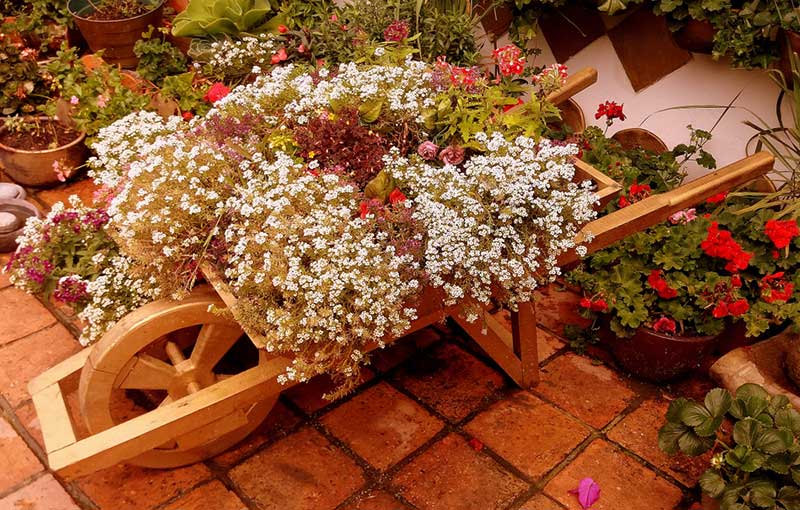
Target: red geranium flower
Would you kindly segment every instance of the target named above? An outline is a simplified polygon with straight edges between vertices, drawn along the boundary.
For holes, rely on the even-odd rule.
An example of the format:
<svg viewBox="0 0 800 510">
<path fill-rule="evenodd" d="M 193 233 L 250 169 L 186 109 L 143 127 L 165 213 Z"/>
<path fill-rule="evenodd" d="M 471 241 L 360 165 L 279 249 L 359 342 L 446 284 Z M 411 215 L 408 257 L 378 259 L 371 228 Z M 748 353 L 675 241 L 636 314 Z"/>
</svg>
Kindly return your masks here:
<svg viewBox="0 0 800 510">
<path fill-rule="evenodd" d="M 217 82 L 212 85 L 205 94 L 204 99 L 205 100 L 210 103 L 215 103 L 226 96 L 230 93 L 230 89 L 221 82 Z"/>
<path fill-rule="evenodd" d="M 714 195 L 708 198 L 707 198 L 706 202 L 709 204 L 713 204 L 721 202 L 727 197 L 728 193 L 729 192 L 725 191 Z"/>
<path fill-rule="evenodd" d="M 744 269 L 748 266 L 753 254 L 742 250 L 741 246 L 732 238 L 731 232 L 724 230 L 720 230 L 717 222 L 713 222 L 708 230 L 707 238 L 701 243 L 701 247 L 706 254 L 712 257 L 717 257 L 729 261 L 724 268 L 730 272 L 736 272 Z"/>
<path fill-rule="evenodd" d="M 648 283 L 652 288 L 656 290 L 660 297 L 664 299 L 671 299 L 677 297 L 678 294 L 676 290 L 671 288 L 666 280 L 662 277 L 661 270 L 657 269 L 653 269 L 648 277 Z"/>
<path fill-rule="evenodd" d="M 749 310 L 749 304 L 746 299 L 741 298 L 731 303 L 728 307 L 729 314 L 735 317 L 740 316 Z"/>
<path fill-rule="evenodd" d="M 604 312 L 608 311 L 608 305 L 607 303 L 604 299 L 600 298 L 591 303 L 591 310 L 600 312 Z"/>
<path fill-rule="evenodd" d="M 584 297 L 580 300 L 579 305 L 583 308 L 590 309 L 592 301 L 588 298 Z"/>
<path fill-rule="evenodd" d="M 765 229 L 765 233 L 770 239 L 772 241 L 776 248 L 781 249 L 786 247 L 791 243 L 792 239 L 800 234 L 800 229 L 798 226 L 797 220 L 777 220 L 771 219 L 766 222 Z"/>
<path fill-rule="evenodd" d="M 762 298 L 765 302 L 770 303 L 777 301 L 788 301 L 792 296 L 794 289 L 794 284 L 788 281 L 784 277 L 785 273 L 781 271 L 770 275 L 763 277 L 760 283 L 761 293 Z"/>
<path fill-rule="evenodd" d="M 607 101 L 597 107 L 598 109 L 595 115 L 596 120 L 606 115 L 607 122 L 613 121 L 613 119 L 618 118 L 623 121 L 626 119 L 623 109 L 624 104 L 619 106 L 616 102 L 611 101 Z"/>
<path fill-rule="evenodd" d="M 666 317 L 662 317 L 653 323 L 653 330 L 657 332 L 675 334 L 676 332 L 676 325 L 675 321 Z"/>
<path fill-rule="evenodd" d="M 279 33 L 283 34 L 287 33 L 289 29 L 287 29 L 289 28 L 285 25 L 282 24 L 277 27 Z"/>
<path fill-rule="evenodd" d="M 396 204 L 405 201 L 407 197 L 402 193 L 399 188 L 395 188 L 389 195 L 389 200 L 391 204 Z"/>
</svg>

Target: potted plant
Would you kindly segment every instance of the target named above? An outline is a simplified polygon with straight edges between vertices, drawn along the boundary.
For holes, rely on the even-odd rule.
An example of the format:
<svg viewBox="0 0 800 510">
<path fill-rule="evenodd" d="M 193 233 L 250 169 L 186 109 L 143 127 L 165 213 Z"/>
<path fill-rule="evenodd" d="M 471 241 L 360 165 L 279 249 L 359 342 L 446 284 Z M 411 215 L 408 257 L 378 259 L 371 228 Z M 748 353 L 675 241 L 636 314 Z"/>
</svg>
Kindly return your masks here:
<svg viewBox="0 0 800 510">
<path fill-rule="evenodd" d="M 74 130 L 50 117 L 13 117 L 6 120 L 0 128 L 0 160 L 7 175 L 16 182 L 28 186 L 40 187 L 55 185 L 68 179 L 86 161 L 87 151 L 84 141 L 86 134 Z"/>
<path fill-rule="evenodd" d="M 104 57 L 107 61 L 128 68 L 136 67 L 138 60 L 134 52 L 135 43 L 140 39 L 143 32 L 147 31 L 148 26 L 160 26 L 164 0 L 99 0 L 94 2 L 90 0 L 69 0 L 68 7 L 81 33 L 93 52 L 104 51 Z"/>
<path fill-rule="evenodd" d="M 691 456 L 702 455 L 710 450 L 714 453 L 709 468 L 701 477 L 699 482 L 703 493 L 711 498 L 704 501 L 704 509 L 739 510 L 754 510 L 758 509 L 789 510 L 798 508 L 800 502 L 800 415 L 783 395 L 770 396 L 763 388 L 755 384 L 744 384 L 732 396 L 727 390 L 716 388 L 707 393 L 702 403 L 680 397 L 671 403 L 666 415 L 666 422 L 659 431 L 658 446 L 669 455 L 679 451 Z"/>
<path fill-rule="evenodd" d="M 678 46 L 689 51 L 711 54 L 714 46 L 714 41 L 717 30 L 715 26 L 719 19 L 727 13 L 732 7 L 728 0 L 724 0 L 720 2 L 709 2 L 701 0 L 673 1 L 661 0 L 654 4 L 654 12 L 658 15 L 666 16 L 669 27 Z"/>
</svg>

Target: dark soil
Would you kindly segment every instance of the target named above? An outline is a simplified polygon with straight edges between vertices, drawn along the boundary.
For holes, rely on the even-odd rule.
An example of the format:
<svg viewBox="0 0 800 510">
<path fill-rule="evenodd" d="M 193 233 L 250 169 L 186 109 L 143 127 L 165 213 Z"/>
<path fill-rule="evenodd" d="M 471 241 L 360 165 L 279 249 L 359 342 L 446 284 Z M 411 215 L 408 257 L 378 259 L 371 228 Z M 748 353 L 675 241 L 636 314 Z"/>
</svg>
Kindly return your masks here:
<svg viewBox="0 0 800 510">
<path fill-rule="evenodd" d="M 51 122 L 49 123 L 41 123 L 39 130 L 23 131 L 11 131 L 5 130 L 0 133 L 0 143 L 7 146 L 24 150 L 41 150 L 50 149 L 68 144 L 80 136 L 79 133 L 60 124 Z"/>
<path fill-rule="evenodd" d="M 142 2 L 138 0 L 94 0 L 93 5 L 97 7 L 92 13 L 85 16 L 85 18 L 97 21 L 106 21 L 121 20 L 136 17 L 147 13 L 154 9 L 154 5 Z"/>
</svg>

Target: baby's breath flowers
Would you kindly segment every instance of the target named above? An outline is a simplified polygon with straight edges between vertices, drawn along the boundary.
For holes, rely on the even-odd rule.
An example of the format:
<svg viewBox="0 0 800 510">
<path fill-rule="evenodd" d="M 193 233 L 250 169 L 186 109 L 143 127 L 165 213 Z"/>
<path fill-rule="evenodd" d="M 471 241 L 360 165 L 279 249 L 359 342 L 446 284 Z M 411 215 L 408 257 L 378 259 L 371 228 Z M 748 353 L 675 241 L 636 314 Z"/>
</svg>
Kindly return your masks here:
<svg viewBox="0 0 800 510">
<path fill-rule="evenodd" d="M 238 298 L 232 314 L 268 351 L 289 354 L 295 360 L 281 380 L 301 381 L 325 372 L 341 383 L 335 395 L 353 386 L 369 345 L 403 333 L 416 317 L 415 303 L 432 287 L 443 287 L 448 305 L 469 299 L 486 304 L 493 296 L 512 308 L 529 298 L 536 285 L 557 275 L 556 256 L 573 246 L 578 228 L 592 217 L 593 194 L 588 183 L 574 183 L 571 159 L 577 147 L 524 136 L 506 138 L 512 130 L 493 120 L 504 112 L 498 107 L 474 136 L 450 134 L 435 117 L 464 91 L 458 83 L 443 82 L 427 64 L 407 58 L 400 64 L 370 65 L 343 64 L 334 69 L 307 70 L 292 64 L 276 67 L 216 101 L 206 117 L 184 122 L 178 118 L 163 120 L 143 114 L 131 116 L 103 131 L 96 146 L 94 178 L 109 189 L 109 231 L 128 258 L 118 264 L 165 294 L 179 295 L 193 286 L 200 266 L 211 265 Z M 86 287 L 98 300 L 85 314 L 116 313 L 112 305 L 116 279 L 101 277 Z M 497 86 L 482 78 L 472 85 Z M 102 282 L 105 292 L 92 288 Z"/>
</svg>

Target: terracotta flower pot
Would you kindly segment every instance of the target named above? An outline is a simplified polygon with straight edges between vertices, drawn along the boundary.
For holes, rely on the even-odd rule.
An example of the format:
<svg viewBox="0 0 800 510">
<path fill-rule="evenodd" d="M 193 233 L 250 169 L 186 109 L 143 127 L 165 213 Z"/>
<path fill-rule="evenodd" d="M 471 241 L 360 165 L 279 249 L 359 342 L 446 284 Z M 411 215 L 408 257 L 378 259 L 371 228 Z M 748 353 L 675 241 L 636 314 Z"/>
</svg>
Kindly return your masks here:
<svg viewBox="0 0 800 510">
<path fill-rule="evenodd" d="M 88 0 L 69 0 L 68 6 L 77 26 L 93 52 L 104 50 L 103 58 L 110 63 L 120 65 L 126 68 L 133 68 L 137 66 L 138 60 L 133 50 L 135 43 L 140 39 L 143 32 L 147 31 L 149 25 L 159 27 L 163 11 L 163 0 L 152 10 L 144 14 L 132 18 L 117 20 L 95 20 L 84 17 L 91 14 L 94 8 Z"/>
<path fill-rule="evenodd" d="M 653 133 L 645 129 L 639 128 L 628 128 L 616 132 L 611 138 L 620 143 L 622 147 L 628 150 L 633 149 L 638 147 L 658 153 L 666 152 L 668 148 L 660 138 Z"/>
<path fill-rule="evenodd" d="M 800 56 L 800 33 L 789 31 L 783 31 L 778 37 L 780 45 L 780 59 L 777 64 L 777 68 L 782 72 L 787 84 L 791 87 L 793 83 L 792 78 L 792 73 L 790 57 L 790 52 L 798 53 Z"/>
<path fill-rule="evenodd" d="M 5 253 L 15 251 L 17 246 L 16 239 L 22 232 L 26 221 L 29 217 L 40 217 L 41 215 L 37 208 L 25 200 L 19 199 L 0 199 L 0 253 Z"/>
<path fill-rule="evenodd" d="M 0 162 L 5 173 L 14 181 L 25 186 L 42 187 L 56 185 L 60 183 L 54 170 L 54 165 L 56 161 L 60 167 L 68 172 L 82 165 L 86 160 L 88 151 L 84 143 L 85 133 L 80 133 L 77 137 L 68 143 L 53 149 L 29 150 L 23 148 L 10 146 L 0 142 Z M 0 126 L 0 140 L 6 130 L 6 126 Z M 40 118 L 39 122 L 55 122 L 48 118 Z"/>
<path fill-rule="evenodd" d="M 600 332 L 601 341 L 609 347 L 615 359 L 626 371 L 640 379 L 655 382 L 664 382 L 678 378 L 700 365 L 703 358 L 711 354 L 715 348 L 718 336 L 684 337 L 659 333 L 642 327 L 630 338 L 620 338 L 613 334 L 610 329 L 604 326 Z"/>
<path fill-rule="evenodd" d="M 712 52 L 714 44 L 714 38 L 717 31 L 713 26 L 709 20 L 689 20 L 685 26 L 673 34 L 673 38 L 679 47 L 688 51 L 709 54 Z"/>
<path fill-rule="evenodd" d="M 513 20 L 513 15 L 512 4 L 509 2 L 498 3 L 497 0 L 479 0 L 475 5 L 475 11 L 480 17 L 482 25 L 487 35 L 493 36 L 495 40 L 507 32 Z"/>
</svg>

